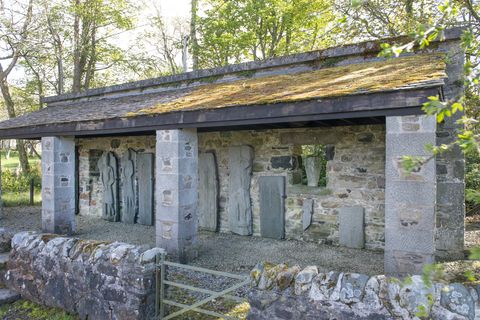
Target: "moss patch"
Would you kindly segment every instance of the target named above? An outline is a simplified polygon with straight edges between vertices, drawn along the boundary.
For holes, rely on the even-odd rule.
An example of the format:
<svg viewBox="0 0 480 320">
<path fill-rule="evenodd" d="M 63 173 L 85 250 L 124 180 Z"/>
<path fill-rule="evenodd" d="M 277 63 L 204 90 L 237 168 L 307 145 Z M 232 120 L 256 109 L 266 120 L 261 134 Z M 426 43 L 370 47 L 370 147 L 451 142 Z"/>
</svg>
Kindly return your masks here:
<svg viewBox="0 0 480 320">
<path fill-rule="evenodd" d="M 70 315 L 61 309 L 45 307 L 27 300 L 20 300 L 12 304 L 4 305 L 0 307 L 0 319 L 31 320 L 76 320 L 80 319 L 76 316 Z"/>
<path fill-rule="evenodd" d="M 302 101 L 321 98 L 343 96 L 362 93 L 367 93 L 396 90 L 412 85 L 445 78 L 445 71 L 446 65 L 443 54 L 423 54 L 373 62 L 355 64 L 293 74 L 269 76 L 257 78 L 240 80 L 226 83 L 218 83 L 201 85 L 186 92 L 183 96 L 176 98 L 171 101 L 153 106 L 127 115 L 132 116 L 142 114 L 159 114 L 168 112 L 204 109 L 211 109 L 227 107 Z"/>
</svg>

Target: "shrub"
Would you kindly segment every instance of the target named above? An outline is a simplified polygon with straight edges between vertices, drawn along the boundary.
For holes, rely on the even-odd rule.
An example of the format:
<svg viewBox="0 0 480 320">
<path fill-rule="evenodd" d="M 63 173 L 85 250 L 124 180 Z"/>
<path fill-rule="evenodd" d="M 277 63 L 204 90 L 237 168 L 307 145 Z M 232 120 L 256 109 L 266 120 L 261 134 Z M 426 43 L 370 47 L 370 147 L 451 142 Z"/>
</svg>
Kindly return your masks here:
<svg viewBox="0 0 480 320">
<path fill-rule="evenodd" d="M 37 190 L 41 188 L 41 174 L 39 168 L 32 168 L 29 172 L 25 173 L 21 173 L 17 174 L 14 170 L 6 170 L 2 172 L 2 192 L 6 193 L 13 192 L 11 193 L 20 192 L 24 192 L 29 191 L 30 185 L 30 180 L 33 179 L 35 188 Z"/>
</svg>

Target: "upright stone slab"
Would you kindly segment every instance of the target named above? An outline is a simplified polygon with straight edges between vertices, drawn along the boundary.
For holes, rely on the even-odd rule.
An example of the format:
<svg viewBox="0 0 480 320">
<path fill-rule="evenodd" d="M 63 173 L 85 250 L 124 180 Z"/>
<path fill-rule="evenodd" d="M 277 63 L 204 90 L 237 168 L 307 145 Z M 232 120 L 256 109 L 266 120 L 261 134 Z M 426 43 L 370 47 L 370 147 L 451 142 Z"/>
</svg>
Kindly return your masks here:
<svg viewBox="0 0 480 320">
<path fill-rule="evenodd" d="M 313 203 L 314 205 L 313 199 L 306 199 L 303 201 L 302 212 L 303 210 L 302 218 L 303 230 L 306 231 L 310 226 L 312 222 L 313 210 Z"/>
<path fill-rule="evenodd" d="M 137 156 L 137 160 L 138 166 L 137 170 L 138 180 L 138 216 L 137 223 L 144 225 L 153 225 L 153 179 L 154 169 L 153 171 L 154 158 L 153 154 L 149 153 L 139 153 Z"/>
<path fill-rule="evenodd" d="M 199 227 L 202 229 L 215 232 L 218 227 L 218 180 L 216 162 L 214 153 L 211 152 L 199 153 L 199 201 L 198 205 L 199 221 Z"/>
<path fill-rule="evenodd" d="M 246 146 L 235 146 L 229 148 L 229 195 L 228 201 L 229 227 L 231 232 L 241 235 L 252 235 L 253 231 L 252 220 L 252 212 L 250 194 L 250 189 L 252 170 L 253 166 L 254 152 L 253 147 L 244 145 Z"/>
<path fill-rule="evenodd" d="M 44 232 L 63 234 L 72 234 L 75 230 L 75 141 L 73 137 L 42 137 L 42 228 Z"/>
<path fill-rule="evenodd" d="M 100 173 L 100 180 L 102 184 L 103 188 L 103 204 L 102 217 L 106 220 L 112 222 L 116 222 L 120 221 L 119 199 L 118 194 L 118 166 L 116 157 L 113 152 L 104 152 L 98 162 L 98 165 Z"/>
<path fill-rule="evenodd" d="M 431 116 L 420 116 L 386 117 L 386 163 L 385 218 L 385 272 L 390 275 L 420 274 L 424 265 L 434 262 L 435 244 L 435 229 L 436 217 L 435 213 L 436 199 L 436 174 L 435 161 L 430 161 L 408 173 L 402 167 L 402 156 L 413 156 L 426 159 L 432 155 L 425 150 L 425 145 L 429 144 L 434 145 L 436 138 L 436 118 Z"/>
<path fill-rule="evenodd" d="M 339 244 L 351 248 L 356 248 L 360 249 L 364 248 L 365 243 L 364 228 L 364 215 L 365 215 L 363 207 L 343 207 L 339 209 Z"/>
<path fill-rule="evenodd" d="M 197 220 L 198 176 L 198 144 L 197 133 L 195 129 L 182 129 L 180 130 L 158 130 L 156 138 L 156 169 L 155 190 L 156 212 L 156 240 L 157 246 L 164 248 L 171 254 L 178 255 L 180 261 L 185 262 L 196 256 L 196 248 L 198 224 Z"/>
<path fill-rule="evenodd" d="M 264 176 L 259 178 L 260 204 L 260 222 L 261 236 L 264 237 L 278 239 L 283 239 L 285 236 L 285 210 L 284 206 L 285 186 L 285 176 Z"/>
<path fill-rule="evenodd" d="M 137 190 L 135 182 L 136 180 L 136 153 L 133 149 L 128 149 L 123 155 L 120 160 L 121 166 L 122 195 L 122 201 L 121 220 L 122 222 L 131 224 L 135 223 L 137 216 Z"/>
</svg>

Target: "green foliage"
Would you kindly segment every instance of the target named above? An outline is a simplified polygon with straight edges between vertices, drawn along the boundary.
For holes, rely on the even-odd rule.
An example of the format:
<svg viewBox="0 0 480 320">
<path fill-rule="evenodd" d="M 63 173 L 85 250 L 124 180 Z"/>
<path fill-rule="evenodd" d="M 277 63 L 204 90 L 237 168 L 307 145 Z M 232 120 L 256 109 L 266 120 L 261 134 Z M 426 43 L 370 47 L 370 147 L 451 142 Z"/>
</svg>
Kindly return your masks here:
<svg viewBox="0 0 480 320">
<path fill-rule="evenodd" d="M 445 278 L 445 274 L 443 266 L 440 264 L 426 264 L 423 268 L 422 279 L 424 283 L 427 287 L 431 287 L 434 283 L 432 282 L 441 281 Z"/>
<path fill-rule="evenodd" d="M 203 15 L 199 17 L 197 22 L 199 38 L 198 49 L 200 67 L 214 67 L 247 60 L 256 60 L 324 47 L 333 43 L 332 33 L 326 31 L 335 18 L 331 2 L 327 0 L 301 0 L 297 1 L 277 0 L 235 0 L 231 1 L 215 0 L 205 0 L 203 4 L 206 9 Z"/>
<path fill-rule="evenodd" d="M 324 145 L 302 145 L 302 155 L 303 159 L 310 157 L 317 157 L 320 164 L 320 168 L 321 168 L 318 186 L 323 187 L 327 186 L 327 171 L 326 173 L 327 165 L 327 161 L 325 152 L 326 148 Z M 303 169 L 304 178 L 305 182 L 306 180 L 305 168 L 301 168 Z"/>
<path fill-rule="evenodd" d="M 466 164 L 465 168 L 466 198 L 466 206 L 467 212 L 476 205 L 480 204 L 480 155 L 477 150 L 470 150 L 465 153 Z"/>
<path fill-rule="evenodd" d="M 17 174 L 14 170 L 4 170 L 2 173 L 2 192 L 8 193 L 9 192 L 22 192 L 29 191 L 30 185 L 30 180 L 33 179 L 35 188 L 38 190 L 41 188 L 41 175 L 40 171 L 36 168 L 32 168 L 29 173 L 25 173 L 21 172 Z"/>
</svg>

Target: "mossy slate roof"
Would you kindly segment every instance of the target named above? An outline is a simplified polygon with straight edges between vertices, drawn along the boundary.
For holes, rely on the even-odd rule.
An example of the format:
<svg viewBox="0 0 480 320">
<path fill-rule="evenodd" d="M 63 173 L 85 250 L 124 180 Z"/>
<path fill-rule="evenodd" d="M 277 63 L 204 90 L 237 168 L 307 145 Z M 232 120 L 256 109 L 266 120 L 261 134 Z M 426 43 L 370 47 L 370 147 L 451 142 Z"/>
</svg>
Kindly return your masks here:
<svg viewBox="0 0 480 320">
<path fill-rule="evenodd" d="M 50 127 L 60 124 L 75 123 L 79 124 L 78 129 L 84 123 L 89 123 L 89 130 L 95 129 L 95 123 L 111 119 L 119 119 L 126 122 L 138 116 L 161 116 L 165 114 L 203 110 L 211 110 L 241 106 L 250 107 L 313 100 L 320 100 L 324 98 L 349 96 L 362 94 L 386 92 L 436 86 L 441 86 L 446 75 L 446 66 L 444 54 L 439 53 L 419 54 L 390 59 L 373 59 L 374 61 L 322 68 L 314 70 L 258 77 L 247 74 L 236 74 L 235 80 L 209 83 L 209 79 L 205 79 L 194 86 L 182 84 L 177 86 L 170 84 L 167 90 L 157 92 L 141 91 L 136 93 L 109 97 L 74 99 L 52 104 L 46 108 L 12 119 L 0 122 L 0 137 L 7 129 L 39 126 Z"/>
<path fill-rule="evenodd" d="M 179 96 L 167 102 L 160 102 L 139 111 L 128 113 L 129 116 L 141 114 L 159 114 L 182 110 L 182 111 L 268 104 L 284 102 L 294 102 L 357 94 L 399 90 L 428 84 L 446 77 L 444 57 L 442 54 L 423 54 L 380 61 L 354 64 L 298 73 L 278 75 L 249 79 L 244 79 L 226 83 L 218 83 L 202 85 Z"/>
</svg>

